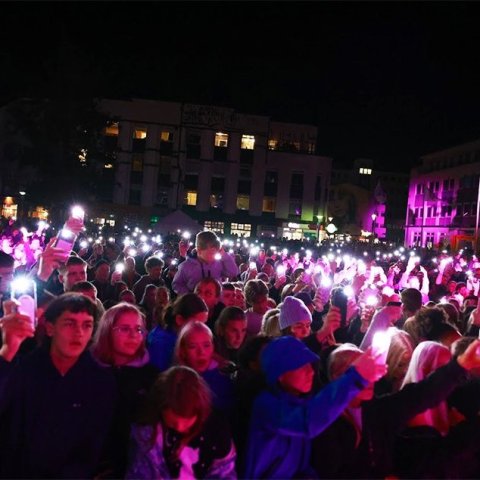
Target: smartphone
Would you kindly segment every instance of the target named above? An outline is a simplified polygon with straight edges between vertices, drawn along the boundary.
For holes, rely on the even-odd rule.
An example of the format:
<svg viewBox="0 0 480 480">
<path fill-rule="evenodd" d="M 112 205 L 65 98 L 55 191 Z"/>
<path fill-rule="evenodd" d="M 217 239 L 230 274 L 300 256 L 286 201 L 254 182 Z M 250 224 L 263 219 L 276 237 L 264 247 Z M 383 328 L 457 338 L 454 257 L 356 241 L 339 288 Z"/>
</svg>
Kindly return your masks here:
<svg viewBox="0 0 480 480">
<path fill-rule="evenodd" d="M 71 210 L 71 215 L 72 217 L 83 221 L 84 219 L 85 213 L 83 208 L 77 205 L 78 206 L 73 206 Z"/>
<path fill-rule="evenodd" d="M 347 306 L 348 298 L 342 288 L 337 287 L 332 291 L 331 298 L 331 303 L 340 309 L 341 317 L 341 323 L 340 327 L 343 328 L 346 326 L 347 318 Z"/>
<path fill-rule="evenodd" d="M 13 280 L 11 284 L 11 297 L 17 304 L 17 308 L 18 312 L 29 317 L 31 321 L 33 328 L 36 328 L 37 324 L 36 309 L 37 311 L 37 302 L 36 285 L 35 281 L 27 277 L 22 276 Z"/>
<path fill-rule="evenodd" d="M 73 248 L 75 241 L 76 237 L 73 232 L 67 229 L 63 228 L 59 232 L 56 240 L 53 247 L 61 248 L 64 252 L 64 261 L 67 260 Z"/>
</svg>

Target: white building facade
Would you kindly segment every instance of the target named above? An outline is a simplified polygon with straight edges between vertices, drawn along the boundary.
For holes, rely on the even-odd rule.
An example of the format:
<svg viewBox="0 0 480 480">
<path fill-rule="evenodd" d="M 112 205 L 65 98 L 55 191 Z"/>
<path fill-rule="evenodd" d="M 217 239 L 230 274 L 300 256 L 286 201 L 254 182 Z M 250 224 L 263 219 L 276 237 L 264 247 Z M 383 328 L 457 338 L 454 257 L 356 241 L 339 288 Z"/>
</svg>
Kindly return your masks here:
<svg viewBox="0 0 480 480">
<path fill-rule="evenodd" d="M 180 208 L 208 228 L 224 233 L 232 233 L 244 236 L 257 235 L 299 238 L 316 235 L 317 216 L 324 216 L 332 163 L 331 158 L 316 155 L 317 130 L 315 126 L 273 122 L 269 117 L 239 113 L 234 109 L 212 106 L 135 99 L 130 101 L 103 100 L 100 109 L 109 115 L 113 122 L 106 130 L 106 137 L 116 158 L 115 163 L 104 167 L 115 169 L 115 184 L 110 216 L 127 212 L 148 217 L 160 217 Z M 97 215 L 108 215 L 99 211 Z"/>
</svg>

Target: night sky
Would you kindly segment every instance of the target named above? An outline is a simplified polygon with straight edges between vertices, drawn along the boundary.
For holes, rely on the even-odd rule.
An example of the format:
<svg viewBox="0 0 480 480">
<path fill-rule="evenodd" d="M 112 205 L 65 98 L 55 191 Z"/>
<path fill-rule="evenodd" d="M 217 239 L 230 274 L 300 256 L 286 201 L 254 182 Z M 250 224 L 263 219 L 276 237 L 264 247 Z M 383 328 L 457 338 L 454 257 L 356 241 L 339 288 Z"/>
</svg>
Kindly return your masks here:
<svg viewBox="0 0 480 480">
<path fill-rule="evenodd" d="M 18 97 L 49 95 L 82 96 L 94 95 L 115 98 L 134 97 L 224 105 L 242 112 L 270 115 L 273 119 L 319 125 L 319 153 L 332 156 L 337 166 L 346 165 L 355 158 L 373 158 L 377 167 L 408 171 L 420 155 L 480 137 L 480 30 L 478 26 L 480 7 L 479 3 L 439 2 L 179 2 L 1 2 L 2 27 L 0 31 L 0 100 L 2 104 Z"/>
</svg>

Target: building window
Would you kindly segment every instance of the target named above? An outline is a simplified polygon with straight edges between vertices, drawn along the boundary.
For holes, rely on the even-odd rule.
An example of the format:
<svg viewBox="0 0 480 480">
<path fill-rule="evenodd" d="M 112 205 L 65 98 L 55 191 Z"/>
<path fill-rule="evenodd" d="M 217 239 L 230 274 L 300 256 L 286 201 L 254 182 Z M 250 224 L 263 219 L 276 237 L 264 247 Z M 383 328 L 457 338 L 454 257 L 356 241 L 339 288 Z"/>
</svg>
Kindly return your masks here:
<svg viewBox="0 0 480 480">
<path fill-rule="evenodd" d="M 301 217 L 302 211 L 302 204 L 301 200 L 291 200 L 289 204 L 289 216 L 296 217 Z"/>
<path fill-rule="evenodd" d="M 197 192 L 195 191 L 186 191 L 185 193 L 184 200 L 184 204 L 187 205 L 192 206 L 196 206 L 197 202 Z"/>
<path fill-rule="evenodd" d="M 221 194 L 211 194 L 210 197 L 210 207 L 213 208 L 222 209 L 223 207 L 223 195 Z"/>
<path fill-rule="evenodd" d="M 192 159 L 201 159 L 201 137 L 200 133 L 193 132 L 189 132 L 186 139 L 187 145 L 187 158 Z"/>
<path fill-rule="evenodd" d="M 251 191 L 251 182 L 248 180 L 240 180 L 238 183 L 238 185 L 237 190 L 238 194 L 244 194 L 249 195 Z"/>
<path fill-rule="evenodd" d="M 162 158 L 161 156 L 159 163 L 158 175 L 157 184 L 159 186 L 165 187 L 169 187 L 170 185 L 171 162 L 170 158 Z"/>
<path fill-rule="evenodd" d="M 252 170 L 250 167 L 248 168 L 244 166 L 240 165 L 240 170 L 239 175 L 242 180 L 247 180 L 251 179 L 251 174 Z"/>
<path fill-rule="evenodd" d="M 277 150 L 278 148 L 278 140 L 273 139 L 269 139 L 268 142 L 268 149 L 271 150 Z"/>
<path fill-rule="evenodd" d="M 278 174 L 277 172 L 267 171 L 265 176 L 264 189 L 264 195 L 268 197 L 272 197 L 277 195 L 278 179 Z"/>
<path fill-rule="evenodd" d="M 17 208 L 18 208 L 17 204 L 13 204 L 13 198 L 9 196 L 6 196 L 4 200 L 2 207 L 2 216 L 6 218 L 17 218 Z"/>
<path fill-rule="evenodd" d="M 250 199 L 249 195 L 237 195 L 237 205 L 236 205 L 238 210 L 249 210 L 249 199 Z"/>
<path fill-rule="evenodd" d="M 144 155 L 142 154 L 133 154 L 132 157 L 132 172 L 143 172 L 143 167 Z"/>
<path fill-rule="evenodd" d="M 119 126 L 118 122 L 113 122 L 115 123 L 108 124 L 105 129 L 105 135 L 108 136 L 118 136 L 119 134 Z"/>
<path fill-rule="evenodd" d="M 415 246 L 421 246 L 421 234 L 419 232 L 415 232 L 413 236 L 413 242 Z"/>
<path fill-rule="evenodd" d="M 254 149 L 255 141 L 255 137 L 252 135 L 242 135 L 241 142 L 241 149 L 252 150 Z"/>
<path fill-rule="evenodd" d="M 134 130 L 133 134 L 133 138 L 137 140 L 145 140 L 147 136 L 147 129 L 144 127 L 135 127 Z"/>
<path fill-rule="evenodd" d="M 129 203 L 133 205 L 140 205 L 141 203 L 141 194 L 142 192 L 141 185 L 135 185 L 131 184 L 129 200 Z"/>
<path fill-rule="evenodd" d="M 184 181 L 184 185 L 187 190 L 195 190 L 195 192 L 198 188 L 198 178 L 199 178 L 197 174 L 186 174 L 185 177 Z"/>
<path fill-rule="evenodd" d="M 314 154 L 315 152 L 315 143 L 308 143 L 307 146 L 307 152 L 310 154 Z"/>
<path fill-rule="evenodd" d="M 162 131 L 160 137 L 160 153 L 164 155 L 172 155 L 173 151 L 173 133 L 168 131 Z"/>
<path fill-rule="evenodd" d="M 227 148 L 228 146 L 228 134 L 220 132 L 217 132 L 215 136 L 215 147 Z"/>
<path fill-rule="evenodd" d="M 168 204 L 168 198 L 169 190 L 165 188 L 159 188 L 157 191 L 156 201 L 156 205 L 163 206 L 167 206 Z"/>
<path fill-rule="evenodd" d="M 426 235 L 426 247 L 429 248 L 433 248 L 434 240 L 434 233 L 432 232 L 427 232 Z"/>
<path fill-rule="evenodd" d="M 205 221 L 204 224 L 204 229 L 206 230 L 210 230 L 217 233 L 223 234 L 224 232 L 224 222 Z"/>
<path fill-rule="evenodd" d="M 297 199 L 302 198 L 303 194 L 303 173 L 293 173 L 291 178 L 290 191 L 290 198 L 294 198 Z"/>
<path fill-rule="evenodd" d="M 276 202 L 276 201 L 275 197 L 264 197 L 263 200 L 262 207 L 262 211 L 265 212 L 275 212 Z"/>
<path fill-rule="evenodd" d="M 231 223 L 231 234 L 233 235 L 237 235 L 241 237 L 250 237 L 251 235 L 251 224 L 245 224 Z"/>
<path fill-rule="evenodd" d="M 423 186 L 424 188 L 423 184 L 417 184 L 416 187 L 416 194 L 419 195 L 423 194 Z"/>
<path fill-rule="evenodd" d="M 360 168 L 359 170 L 359 174 L 366 175 L 371 175 L 372 173 L 372 169 L 368 168 Z"/>
</svg>

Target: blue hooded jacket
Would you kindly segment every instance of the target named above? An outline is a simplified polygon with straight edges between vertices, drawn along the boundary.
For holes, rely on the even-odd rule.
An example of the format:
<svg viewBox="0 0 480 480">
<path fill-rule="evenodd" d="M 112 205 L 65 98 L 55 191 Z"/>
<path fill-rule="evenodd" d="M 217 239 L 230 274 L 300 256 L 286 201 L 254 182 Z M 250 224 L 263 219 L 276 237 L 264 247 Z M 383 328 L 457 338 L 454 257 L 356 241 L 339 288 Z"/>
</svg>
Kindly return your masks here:
<svg viewBox="0 0 480 480">
<path fill-rule="evenodd" d="M 301 342 L 292 336 L 276 338 L 266 346 L 261 356 L 262 369 L 266 376 L 269 389 L 262 392 L 254 402 L 248 439 L 245 477 L 253 479 L 260 478 L 284 479 L 291 478 L 316 478 L 315 473 L 310 466 L 311 440 L 327 428 L 342 412 L 349 403 L 368 383 L 353 367 L 349 368 L 343 376 L 327 385 L 316 394 L 305 396 L 296 396 L 283 390 L 277 382 L 280 376 L 287 371 L 295 370 L 306 364 L 315 362 L 320 359 Z"/>
</svg>

